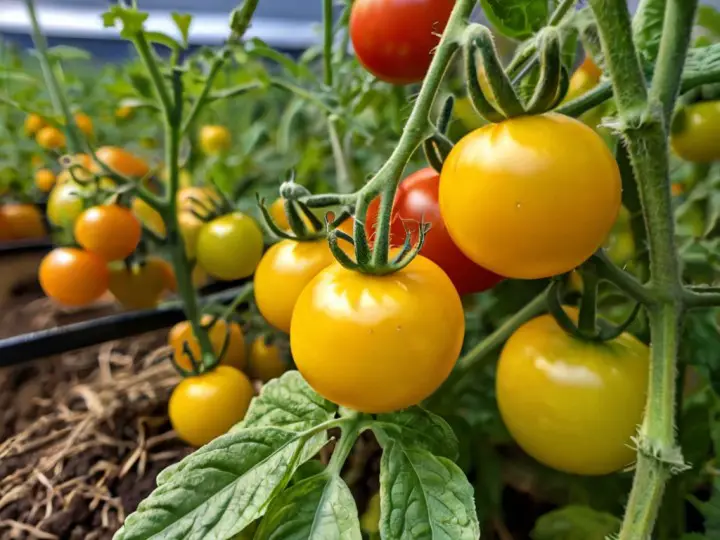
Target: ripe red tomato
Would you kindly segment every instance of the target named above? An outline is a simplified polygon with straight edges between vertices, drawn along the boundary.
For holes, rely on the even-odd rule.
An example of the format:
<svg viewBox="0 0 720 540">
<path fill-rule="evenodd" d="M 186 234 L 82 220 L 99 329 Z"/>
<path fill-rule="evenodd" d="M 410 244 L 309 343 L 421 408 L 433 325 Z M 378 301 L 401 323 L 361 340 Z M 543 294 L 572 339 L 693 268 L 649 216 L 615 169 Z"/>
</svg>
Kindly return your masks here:
<svg viewBox="0 0 720 540">
<path fill-rule="evenodd" d="M 421 222 L 430 223 L 431 227 L 425 238 L 421 253 L 442 268 L 454 284 L 460 295 L 487 290 L 500 282 L 502 277 L 476 264 L 463 254 L 451 239 L 441 215 L 438 199 L 440 175 L 429 167 L 411 174 L 401 182 L 396 193 L 392 212 L 391 235 L 391 245 L 400 246 L 404 243 L 406 235 L 406 225 L 411 233 L 413 244 L 418 241 L 419 226 Z M 375 224 L 379 207 L 379 199 L 375 199 L 368 209 L 367 220 L 369 224 Z"/>
<path fill-rule="evenodd" d="M 449 18 L 454 5 L 454 0 L 356 0 L 353 4 L 349 22 L 351 39 L 354 50 L 361 64 L 379 79 L 395 84 L 406 84 L 422 80 L 431 62 L 433 50 L 438 44 Z"/>
<path fill-rule="evenodd" d="M 46 255 L 39 266 L 39 280 L 43 289 L 48 296 L 63 304 L 71 306 L 84 306 L 96 300 L 107 291 L 109 283 L 109 273 L 106 262 L 100 257 L 90 252 L 74 248 L 56 248 Z"/>
</svg>

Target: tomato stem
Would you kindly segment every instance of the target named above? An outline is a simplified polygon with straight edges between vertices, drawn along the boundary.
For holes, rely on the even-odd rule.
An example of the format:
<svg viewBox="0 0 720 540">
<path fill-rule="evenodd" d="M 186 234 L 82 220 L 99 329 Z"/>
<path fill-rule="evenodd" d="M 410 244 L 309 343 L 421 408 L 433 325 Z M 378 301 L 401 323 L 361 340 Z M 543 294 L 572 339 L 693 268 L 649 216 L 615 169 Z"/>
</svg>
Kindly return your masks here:
<svg viewBox="0 0 720 540">
<path fill-rule="evenodd" d="M 342 434 L 333 451 L 332 456 L 326 470 L 328 474 L 339 475 L 343 466 L 347 459 L 361 431 L 363 423 L 361 414 L 357 413 L 353 416 L 349 417 L 347 425 L 341 426 Z"/>
<path fill-rule="evenodd" d="M 328 87 L 332 87 L 333 83 L 333 68 L 332 57 L 333 35 L 333 0 L 323 0 L 323 24 L 324 28 L 323 51 L 324 77 L 324 84 Z"/>
<path fill-rule="evenodd" d="M 657 7 L 665 4 L 666 11 L 659 55 L 656 64 L 656 76 L 648 93 L 638 54 L 633 43 L 629 11 L 625 0 L 590 0 L 589 4 L 597 20 L 602 48 L 611 78 L 619 116 L 619 129 L 627 145 L 637 184 L 648 234 L 650 265 L 650 297 L 649 313 L 651 344 L 651 361 L 646 410 L 637 440 L 638 452 L 636 472 L 619 538 L 623 540 L 649 538 L 652 533 L 667 481 L 673 473 L 683 469 L 684 462 L 675 438 L 675 381 L 679 330 L 682 320 L 686 294 L 680 281 L 680 270 L 674 242 L 674 226 L 670 191 L 666 120 L 674 105 L 689 41 L 697 0 L 670 0 L 655 3 Z"/>
<path fill-rule="evenodd" d="M 597 333 L 596 328 L 597 296 L 599 279 L 594 264 L 591 260 L 583 265 L 582 272 L 583 283 L 581 300 L 578 318 L 578 330 L 584 335 L 591 337 L 595 337 Z"/>
</svg>

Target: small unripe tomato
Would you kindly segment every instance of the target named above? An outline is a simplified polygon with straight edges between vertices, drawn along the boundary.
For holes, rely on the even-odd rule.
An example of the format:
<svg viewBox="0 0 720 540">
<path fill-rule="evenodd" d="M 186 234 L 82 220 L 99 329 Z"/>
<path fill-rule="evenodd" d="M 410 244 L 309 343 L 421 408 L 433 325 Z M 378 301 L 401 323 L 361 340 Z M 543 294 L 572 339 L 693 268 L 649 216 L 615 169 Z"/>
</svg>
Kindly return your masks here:
<svg viewBox="0 0 720 540">
<path fill-rule="evenodd" d="M 234 425 L 243 419 L 249 407 L 253 394 L 253 389 L 249 380 L 242 372 L 229 366 L 220 365 L 211 371 L 200 375 L 186 378 L 173 390 L 168 405 L 169 415 L 173 428 L 181 439 L 194 446 L 201 446 L 224 434 Z"/>
<path fill-rule="evenodd" d="M 49 222 L 57 227 L 65 228 L 73 226 L 78 217 L 85 210 L 85 204 L 81 195 L 87 192 L 88 188 L 79 185 L 72 181 L 64 183 L 58 183 L 51 191 L 47 201 L 46 214 Z"/>
<path fill-rule="evenodd" d="M 531 320 L 516 330 L 504 346 L 498 363 L 496 379 L 496 393 L 501 416 L 514 439 L 527 453 L 545 465 L 573 474 L 592 475 L 608 474 L 631 464 L 635 457 L 632 438 L 641 422 L 645 403 L 649 364 L 649 348 L 628 333 L 602 344 L 580 340 L 567 334 L 550 314 L 546 314 Z M 577 309 L 565 308 L 569 315 L 577 320 Z"/>
<path fill-rule="evenodd" d="M 106 261 L 90 252 L 74 248 L 56 248 L 43 258 L 39 268 L 39 280 L 42 288 L 48 297 L 68 306 L 84 306 L 98 299 L 108 290 L 109 280 L 109 273 Z"/>
<path fill-rule="evenodd" d="M 207 155 L 216 155 L 224 152 L 230 149 L 231 143 L 231 136 L 229 131 L 226 127 L 219 125 L 206 125 L 201 128 L 199 136 L 201 149 Z"/>
<path fill-rule="evenodd" d="M 87 114 L 80 112 L 74 114 L 74 120 L 77 126 L 83 133 L 86 137 L 91 138 L 94 132 L 93 125 L 91 118 Z"/>
<path fill-rule="evenodd" d="M 47 150 L 60 150 L 66 146 L 66 138 L 63 132 L 52 126 L 45 126 L 38 131 L 35 139 L 38 145 Z"/>
<path fill-rule="evenodd" d="M 45 168 L 36 170 L 34 177 L 34 181 L 37 188 L 41 191 L 47 193 L 54 187 L 56 179 L 55 175 L 52 170 Z"/>
<path fill-rule="evenodd" d="M 378 413 L 402 409 L 415 405 L 433 393 L 449 375 L 460 353 L 464 335 L 464 314 L 461 300 L 451 280 L 435 263 L 422 256 L 417 256 L 403 269 L 388 275 L 374 276 L 346 269 L 336 262 L 319 272 L 300 294 L 292 316 L 290 338 L 292 355 L 299 370 L 307 381 L 319 394 L 336 403 L 361 412 Z"/>
<path fill-rule="evenodd" d="M 20 204 L 12 203 L 0 206 L 0 211 L 9 229 L 11 237 L 17 239 L 24 239 L 41 238 L 46 236 L 47 232 L 40 212 L 36 206 L 32 204 Z"/>
<path fill-rule="evenodd" d="M 84 248 L 98 255 L 107 261 L 112 261 L 124 259 L 134 252 L 140 241 L 142 233 L 142 228 L 139 220 L 126 208 L 114 204 L 95 206 L 87 209 L 80 215 L 75 223 L 74 230 L 75 239 Z"/>
<path fill-rule="evenodd" d="M 687 106 L 677 111 L 672 122 L 670 143 L 674 152 L 684 160 L 696 163 L 709 163 L 720 160 L 720 107 L 720 101 L 704 101 Z"/>
<path fill-rule="evenodd" d="M 100 148 L 96 151 L 96 155 L 99 161 L 124 176 L 136 178 L 141 178 L 146 176 L 150 171 L 148 164 L 142 159 L 119 147 L 111 146 L 105 146 Z M 93 163 L 92 168 L 93 172 L 99 173 L 103 171 L 102 166 L 98 163 Z"/>
<path fill-rule="evenodd" d="M 280 376 L 286 371 L 288 367 L 282 356 L 281 352 L 277 345 L 273 344 L 268 345 L 262 337 L 254 340 L 251 346 L 250 353 L 248 370 L 251 377 L 266 382 Z"/>
<path fill-rule="evenodd" d="M 245 368 L 247 362 L 244 335 L 240 326 L 235 322 L 218 319 L 208 332 L 209 338 L 215 355 L 220 355 L 227 336 L 228 342 L 224 356 L 220 360 L 221 364 L 231 366 L 241 370 Z M 193 356 L 198 363 L 202 362 L 200 345 L 189 321 L 182 321 L 173 327 L 168 336 L 168 344 L 172 347 L 175 361 L 179 366 L 187 370 L 191 370 L 193 366 L 191 360 L 183 349 L 186 342 Z M 201 319 L 201 324 L 207 326 L 212 320 L 211 315 L 204 315 Z"/>
<path fill-rule="evenodd" d="M 291 317 L 297 300 L 306 285 L 323 269 L 335 261 L 325 239 L 311 242 L 300 242 L 284 239 L 271 246 L 262 257 L 255 272 L 254 281 L 254 291 L 257 307 L 265 319 L 274 327 L 286 333 L 290 333 Z"/>
<path fill-rule="evenodd" d="M 25 119 L 24 126 L 24 130 L 27 136 L 31 136 L 35 135 L 40 130 L 47 125 L 45 121 L 41 116 L 37 114 L 31 113 Z"/>
<path fill-rule="evenodd" d="M 197 262 L 208 274 L 218 279 L 227 281 L 239 279 L 250 276 L 255 270 L 262 255 L 264 246 L 262 231 L 254 219 L 240 212 L 234 212 L 215 219 L 204 225 L 200 231 L 197 242 Z"/>
<path fill-rule="evenodd" d="M 602 245 L 616 220 L 621 204 L 621 181 L 617 163 L 602 138 L 583 122 L 555 113 L 517 117 L 483 127 L 468 134 L 455 145 L 444 163 L 440 181 L 439 198 L 442 217 L 455 244 L 475 263 L 499 275 L 522 279 L 538 279 L 569 272 L 587 259 Z"/>
</svg>

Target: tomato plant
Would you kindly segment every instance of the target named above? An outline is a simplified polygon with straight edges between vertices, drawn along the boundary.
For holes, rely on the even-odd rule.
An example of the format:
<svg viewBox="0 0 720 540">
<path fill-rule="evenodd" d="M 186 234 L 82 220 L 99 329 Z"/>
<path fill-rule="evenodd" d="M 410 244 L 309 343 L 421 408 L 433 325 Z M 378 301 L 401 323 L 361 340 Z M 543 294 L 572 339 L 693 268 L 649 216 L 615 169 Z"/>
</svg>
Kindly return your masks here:
<svg viewBox="0 0 720 540">
<path fill-rule="evenodd" d="M 74 226 L 75 238 L 81 246 L 109 261 L 124 259 L 134 252 L 141 238 L 141 224 L 131 211 L 118 205 L 102 205 L 86 209 L 77 219 Z"/>
<path fill-rule="evenodd" d="M 109 290 L 123 307 L 134 310 L 149 309 L 157 306 L 164 292 L 173 288 L 174 275 L 168 263 L 162 259 L 152 256 L 140 264 L 128 266 L 123 263 L 115 263 L 109 267 Z"/>
<path fill-rule="evenodd" d="M 105 260 L 90 252 L 72 248 L 56 248 L 44 257 L 40 265 L 39 272 L 39 280 L 43 289 L 48 296 L 63 304 L 71 306 L 81 306 L 86 305 L 98 299 L 108 290 L 109 282 L 109 274 Z"/>
<path fill-rule="evenodd" d="M 40 211 L 34 205 L 28 204 L 5 204 L 0 207 L 0 212 L 9 231 L 11 237 L 17 239 L 40 238 L 46 235 L 47 233 Z"/>
<path fill-rule="evenodd" d="M 253 377 L 265 382 L 281 376 L 286 371 L 288 367 L 278 346 L 274 343 L 268 344 L 263 337 L 259 337 L 252 342 L 250 349 L 248 366 L 249 372 Z"/>
<path fill-rule="evenodd" d="M 219 319 L 213 324 L 208 333 L 215 354 L 219 355 L 224 349 L 224 354 L 221 359 L 221 363 L 239 369 L 244 369 L 247 361 L 244 335 L 239 325 L 234 322 L 229 322 Z M 202 362 L 200 345 L 189 321 L 184 321 L 175 325 L 171 330 L 168 337 L 168 343 L 173 349 L 174 360 L 184 369 L 189 370 L 193 368 L 192 359 L 198 362 Z M 210 315 L 204 315 L 201 320 L 201 324 L 209 325 L 214 321 Z M 185 347 L 189 348 L 192 358 L 185 352 Z"/>
<path fill-rule="evenodd" d="M 43 192 L 48 192 L 52 189 L 55 184 L 56 180 L 55 174 L 51 170 L 46 168 L 36 170 L 34 178 L 35 184 L 38 189 Z"/>
<path fill-rule="evenodd" d="M 213 277 L 224 280 L 232 280 L 250 276 L 254 271 L 263 253 L 263 239 L 262 232 L 257 223 L 250 217 L 238 211 L 230 214 L 216 218 L 203 226 L 198 235 L 196 248 L 198 264 Z"/>
<path fill-rule="evenodd" d="M 670 141 L 672 148 L 677 155 L 686 160 L 698 163 L 708 163 L 718 160 L 720 156 L 715 142 L 720 134 L 718 127 L 720 119 L 720 101 L 703 101 L 680 109 L 675 115 L 673 121 Z"/>
<path fill-rule="evenodd" d="M 215 155 L 227 151 L 230 147 L 231 142 L 230 133 L 224 126 L 214 125 L 206 125 L 201 128 L 199 136 L 201 148 L 207 155 Z"/>
</svg>

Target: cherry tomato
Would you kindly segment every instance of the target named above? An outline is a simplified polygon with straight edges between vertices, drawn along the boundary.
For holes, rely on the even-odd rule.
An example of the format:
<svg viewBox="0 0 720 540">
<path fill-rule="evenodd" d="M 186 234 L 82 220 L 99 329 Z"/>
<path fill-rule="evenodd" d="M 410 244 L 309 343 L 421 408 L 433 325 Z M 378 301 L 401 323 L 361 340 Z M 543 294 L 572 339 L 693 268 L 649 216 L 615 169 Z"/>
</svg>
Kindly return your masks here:
<svg viewBox="0 0 720 540">
<path fill-rule="evenodd" d="M 47 125 L 44 119 L 40 115 L 32 113 L 28 115 L 25 119 L 24 126 L 24 130 L 27 136 L 31 136 L 35 135 L 40 130 Z"/>
<path fill-rule="evenodd" d="M 178 224 L 180 228 L 180 232 L 184 242 L 186 255 L 189 260 L 195 259 L 198 239 L 201 230 L 204 224 L 204 222 L 190 212 L 182 211 L 178 215 Z"/>
<path fill-rule="evenodd" d="M 200 231 L 197 243 L 197 262 L 209 275 L 221 280 L 234 280 L 250 276 L 254 271 L 262 255 L 264 246 L 262 232 L 255 220 L 248 216 L 239 212 L 234 212 L 215 219 L 204 225 Z"/>
<path fill-rule="evenodd" d="M 253 394 L 253 388 L 248 378 L 240 371 L 228 366 L 218 366 L 213 370 L 198 376 L 189 377 L 180 382 L 171 395 L 168 406 L 171 423 L 179 437 L 194 447 L 201 446 L 224 434 L 234 425 L 243 419 L 249 407 Z"/>
<path fill-rule="evenodd" d="M 573 74 L 570 79 L 568 91 L 563 101 L 570 101 L 586 93 L 599 84 L 602 72 L 598 66 L 594 62 L 590 56 L 586 56 L 581 64 Z"/>
<path fill-rule="evenodd" d="M 497 369 L 496 392 L 502 418 L 516 442 L 531 456 L 548 466 L 573 474 L 594 475 L 608 474 L 632 463 L 635 455 L 631 438 L 636 434 L 644 410 L 649 363 L 649 348 L 626 332 L 614 340 L 601 344 L 579 340 L 568 335 L 560 328 L 551 315 L 543 315 L 524 324 L 508 340 L 502 351 Z M 577 310 L 566 309 L 571 316 L 577 318 Z"/>
<path fill-rule="evenodd" d="M 142 264 L 134 265 L 129 269 L 123 262 L 115 263 L 110 267 L 109 286 L 110 291 L 116 299 L 124 308 L 132 310 L 149 309 L 157 306 L 163 293 L 168 287 L 168 262 L 156 257 L 150 257 Z"/>
<path fill-rule="evenodd" d="M 287 370 L 287 366 L 277 345 L 273 344 L 268 345 L 262 337 L 253 341 L 250 351 L 249 366 L 249 373 L 252 378 L 259 379 L 265 382 L 280 376 Z"/>
<path fill-rule="evenodd" d="M 46 295 L 65 305 L 72 306 L 84 306 L 98 299 L 107 291 L 109 283 L 109 273 L 105 260 L 90 252 L 74 248 L 56 248 L 43 258 L 39 268 L 39 281 Z"/>
<path fill-rule="evenodd" d="M 134 252 L 138 245 L 142 234 L 142 228 L 139 220 L 126 208 L 114 204 L 96 206 L 89 208 L 82 213 L 77 220 L 74 227 L 75 238 L 81 246 L 109 261 L 124 259 Z"/>
<path fill-rule="evenodd" d="M 134 112 L 134 108 L 129 106 L 119 106 L 115 111 L 115 118 L 119 120 L 128 120 L 133 116 Z"/>
<path fill-rule="evenodd" d="M 503 278 L 477 265 L 465 256 L 451 239 L 441 215 L 438 200 L 440 175 L 429 167 L 415 172 L 401 182 L 396 193 L 392 213 L 391 232 L 391 245 L 402 246 L 406 236 L 405 226 L 410 230 L 413 244 L 417 242 L 420 222 L 432 224 L 426 236 L 420 253 L 437 264 L 449 275 L 460 295 L 487 290 L 500 282 Z M 367 217 L 368 223 L 375 224 L 379 207 L 379 198 L 370 205 Z"/>
<path fill-rule="evenodd" d="M 265 319 L 274 327 L 286 333 L 290 331 L 292 313 L 299 296 L 307 284 L 322 270 L 335 261 L 325 239 L 306 243 L 286 239 L 278 242 L 269 248 L 260 261 L 255 272 L 254 281 L 254 290 L 257 307 Z"/>
<path fill-rule="evenodd" d="M 0 241 L 12 240 L 13 238 L 10 228 L 10 225 L 7 219 L 4 215 L 1 206 L 0 209 Z"/>
<path fill-rule="evenodd" d="M 227 335 L 229 340 L 225 353 L 221 360 L 221 364 L 228 365 L 241 370 L 245 368 L 247 362 L 244 335 L 240 326 L 235 322 L 228 322 L 219 318 L 209 331 L 209 336 L 215 355 L 221 354 Z M 192 361 L 184 351 L 184 345 L 186 341 L 196 362 L 202 362 L 200 346 L 189 321 L 182 321 L 174 326 L 171 330 L 168 337 L 168 343 L 172 347 L 175 360 L 181 367 L 188 370 L 192 369 Z M 206 326 L 210 324 L 212 320 L 211 315 L 204 315 L 201 319 L 201 323 Z"/>
<path fill-rule="evenodd" d="M 66 146 L 66 138 L 63 132 L 52 126 L 44 126 L 36 134 L 35 139 L 38 145 L 47 150 L 60 150 Z"/>
<path fill-rule="evenodd" d="M 13 204 L 0 205 L 0 212 L 8 226 L 12 238 L 19 239 L 25 239 L 40 238 L 46 236 L 47 232 L 40 212 L 36 206 L 32 204 Z"/>
<path fill-rule="evenodd" d="M 140 198 L 134 198 L 131 204 L 132 213 L 136 216 L 145 227 L 163 239 L 167 233 L 165 224 L 161 214 Z"/>
<path fill-rule="evenodd" d="M 672 148 L 677 155 L 687 161 L 698 163 L 709 163 L 720 159 L 720 147 L 717 146 L 720 139 L 720 101 L 707 101 L 693 104 L 680 109 L 675 115 L 672 123 L 670 140 Z"/>
<path fill-rule="evenodd" d="M 58 176 L 57 181 L 58 184 L 62 184 L 66 182 L 74 182 L 76 178 L 80 182 L 86 182 L 92 179 L 92 159 L 88 154 L 81 153 L 73 155 L 70 163 L 64 164 L 64 168 Z M 72 174 L 70 170 L 71 165 L 77 165 L 84 168 L 73 167 Z"/>
<path fill-rule="evenodd" d="M 87 187 L 78 185 L 73 181 L 68 182 L 58 183 L 52 190 L 48 198 L 46 212 L 48 220 L 51 224 L 63 228 L 73 226 L 77 219 L 84 210 L 85 204 L 82 198 L 82 194 L 90 191 Z"/>
<path fill-rule="evenodd" d="M 290 337 L 292 354 L 299 371 L 316 391 L 331 401 L 362 412 L 373 413 L 387 412 L 415 405 L 435 391 L 448 376 L 459 355 L 464 335 L 464 314 L 459 296 L 449 278 L 436 264 L 422 256 L 417 256 L 408 266 L 397 272 L 384 276 L 372 276 L 345 269 L 337 262 L 323 269 L 305 288 L 298 299 L 292 317 Z"/>
<path fill-rule="evenodd" d="M 41 191 L 47 193 L 54 187 L 56 179 L 55 174 L 49 169 L 45 168 L 41 168 L 36 171 L 34 177 L 35 186 Z"/>
<path fill-rule="evenodd" d="M 602 138 L 580 121 L 555 113 L 537 116 L 524 116 L 485 126 L 467 135 L 453 148 L 444 164 L 440 182 L 439 197 L 442 217 L 455 244 L 474 262 L 498 274 L 513 278 L 538 279 L 568 272 L 590 257 L 603 243 L 615 222 L 621 203 L 621 181 L 617 164 Z"/>
<path fill-rule="evenodd" d="M 405 84 L 422 81 L 431 62 L 433 51 L 438 44 L 449 18 L 454 5 L 454 0 L 356 0 L 352 6 L 349 24 L 349 29 L 353 48 L 361 64 L 374 75 L 384 81 L 396 84 Z"/>
<path fill-rule="evenodd" d="M 87 114 L 80 112 L 74 114 L 74 120 L 77 126 L 83 133 L 86 137 L 91 138 L 94 132 L 93 125 L 91 118 Z"/>
<path fill-rule="evenodd" d="M 218 203 L 221 197 L 212 187 L 188 186 L 180 189 L 177 194 L 176 203 L 178 211 L 187 211 L 194 210 L 202 215 L 208 210 L 213 209 Z"/>
<path fill-rule="evenodd" d="M 226 127 L 219 125 L 206 125 L 201 128 L 199 136 L 200 140 L 200 145 L 203 152 L 208 155 L 216 155 L 227 151 L 231 145 L 231 136 L 229 131 Z"/>
<path fill-rule="evenodd" d="M 148 164 L 142 159 L 119 147 L 111 146 L 105 146 L 98 149 L 96 153 L 99 162 L 103 163 L 113 170 L 124 176 L 138 178 L 145 177 L 150 171 Z M 93 172 L 102 172 L 104 168 L 98 163 L 93 163 L 92 168 Z"/>
</svg>

